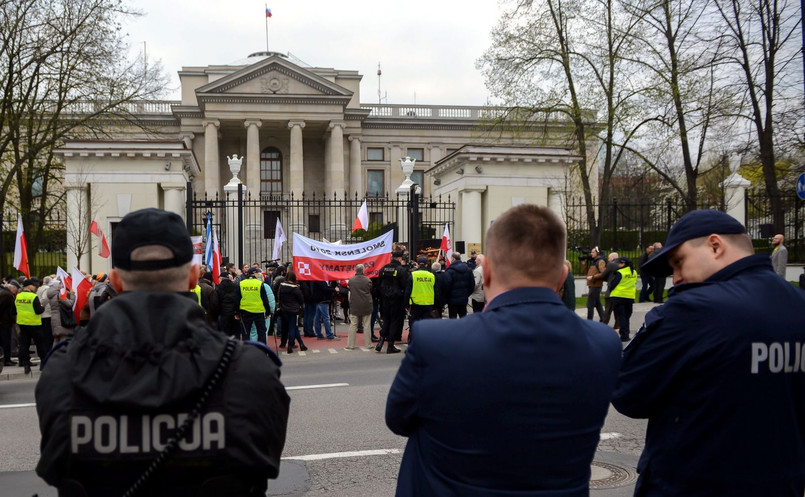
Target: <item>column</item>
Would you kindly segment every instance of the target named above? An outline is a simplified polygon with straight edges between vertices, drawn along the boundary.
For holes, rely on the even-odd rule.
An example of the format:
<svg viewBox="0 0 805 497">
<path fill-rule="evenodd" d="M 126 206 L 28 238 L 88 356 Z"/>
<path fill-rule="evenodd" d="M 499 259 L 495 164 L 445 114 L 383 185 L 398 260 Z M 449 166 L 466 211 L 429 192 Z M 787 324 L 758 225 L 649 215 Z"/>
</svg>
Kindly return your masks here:
<svg viewBox="0 0 805 497">
<path fill-rule="evenodd" d="M 218 130 L 220 125 L 219 120 L 208 120 L 204 121 L 205 133 L 205 163 L 204 167 L 205 183 L 205 190 L 208 196 L 213 196 L 220 191 L 221 186 L 220 177 L 219 152 Z"/>
<path fill-rule="evenodd" d="M 163 191 L 163 208 L 167 211 L 177 213 L 184 219 L 186 214 L 185 193 L 186 185 L 181 183 L 161 183 L 160 186 Z"/>
<path fill-rule="evenodd" d="M 289 121 L 288 126 L 290 130 L 290 170 L 289 189 L 294 198 L 301 199 L 304 190 L 303 132 L 305 125 L 305 121 Z"/>
<path fill-rule="evenodd" d="M 66 270 L 71 271 L 74 266 L 91 272 L 90 263 L 90 252 L 93 250 L 91 240 L 94 236 L 89 234 L 90 221 L 88 188 L 87 184 L 78 186 L 67 186 L 67 208 L 66 215 L 67 221 L 67 266 Z"/>
<path fill-rule="evenodd" d="M 486 186 L 470 186 L 460 190 L 462 211 L 461 214 L 461 229 L 460 236 L 466 244 L 473 243 L 482 243 L 483 230 L 482 221 L 482 193 L 486 190 Z"/>
<path fill-rule="evenodd" d="M 329 187 L 328 195 L 336 192 L 340 199 L 344 194 L 345 184 L 343 134 L 344 122 L 331 121 L 329 125 L 330 131 L 330 165 L 327 175 L 330 184 Z"/>
<path fill-rule="evenodd" d="M 398 143 L 391 143 L 390 146 L 389 157 L 390 165 L 389 178 L 387 181 L 389 182 L 390 190 L 392 191 L 397 187 L 394 185 L 399 185 L 403 182 L 405 178 L 400 167 L 400 161 L 403 157 L 402 152 L 402 145 Z"/>
<path fill-rule="evenodd" d="M 246 183 L 247 187 L 252 193 L 252 195 L 259 197 L 261 191 L 260 156 L 260 150 L 259 129 L 262 124 L 260 120 L 248 120 L 243 123 L 247 130 L 246 161 Z"/>
<path fill-rule="evenodd" d="M 735 171 L 721 184 L 725 190 L 726 212 L 733 217 L 746 226 L 745 190 L 752 184 Z"/>
<path fill-rule="evenodd" d="M 359 198 L 364 198 L 366 191 L 362 181 L 361 160 L 361 146 L 360 135 L 350 135 L 348 139 L 350 143 L 349 170 L 349 183 L 347 187 L 350 199 L 356 192 Z"/>
</svg>

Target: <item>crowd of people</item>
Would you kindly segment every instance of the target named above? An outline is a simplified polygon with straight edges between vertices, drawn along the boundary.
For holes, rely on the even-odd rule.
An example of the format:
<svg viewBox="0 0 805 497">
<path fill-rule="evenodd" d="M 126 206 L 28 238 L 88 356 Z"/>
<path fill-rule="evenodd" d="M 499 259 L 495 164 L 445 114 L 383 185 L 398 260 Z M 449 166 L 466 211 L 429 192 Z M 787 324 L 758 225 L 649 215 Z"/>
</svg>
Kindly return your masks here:
<svg viewBox="0 0 805 497">
<path fill-rule="evenodd" d="M 220 284 L 213 284 L 211 273 L 192 264 L 193 247 L 180 216 L 153 208 L 134 212 L 121 219 L 113 240 L 111 273 L 93 275 L 85 306 L 71 322 L 62 312 L 76 296 L 62 294 L 55 278 L 8 280 L 0 296 L 0 336 L 5 351 L 9 327 L 19 326 L 19 363 L 31 370 L 27 349 L 33 340 L 44 369 L 35 391 L 42 439 L 38 474 L 65 495 L 130 495 L 139 491 L 156 495 L 264 495 L 270 478 L 276 478 L 287 431 L 290 400 L 280 380 L 281 360 L 265 343 L 272 334 L 288 352 L 306 349 L 303 337 L 337 341 L 331 321 L 339 312 L 350 326 L 346 348 L 353 349 L 362 330 L 365 347 L 397 354 L 406 316 L 409 323 L 408 346 L 386 401 L 386 426 L 408 439 L 397 480 L 397 496 L 589 495 L 590 466 L 610 403 L 625 416 L 649 419 L 635 495 L 801 496 L 805 491 L 805 397 L 805 332 L 797 320 L 805 294 L 774 273 L 775 256 L 756 255 L 743 225 L 717 211 L 691 211 L 672 227 L 664 245 L 652 244 L 639 266 L 613 252 L 605 262 L 595 247 L 587 279 L 592 294 L 587 321 L 570 311 L 565 227 L 550 209 L 524 204 L 502 214 L 487 232 L 486 254 L 453 254 L 449 266 L 418 255 L 414 264 L 398 249 L 373 281 L 359 264 L 350 280 L 337 282 L 301 281 L 282 264 L 264 271 L 257 265 L 223 268 Z M 651 310 L 633 338 L 629 326 L 638 277 L 664 280 L 673 277 L 668 302 Z M 606 324 L 614 314 L 621 340 Z M 599 300 L 604 281 L 606 308 Z"/>
</svg>

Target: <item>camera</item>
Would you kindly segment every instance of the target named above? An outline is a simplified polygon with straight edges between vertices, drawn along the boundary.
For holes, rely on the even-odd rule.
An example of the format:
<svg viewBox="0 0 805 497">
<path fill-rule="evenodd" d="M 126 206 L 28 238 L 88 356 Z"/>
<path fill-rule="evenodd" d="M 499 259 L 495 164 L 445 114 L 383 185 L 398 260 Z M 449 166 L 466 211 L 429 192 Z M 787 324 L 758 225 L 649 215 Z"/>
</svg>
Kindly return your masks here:
<svg viewBox="0 0 805 497">
<path fill-rule="evenodd" d="M 574 246 L 574 250 L 581 253 L 578 257 L 579 262 L 591 262 L 595 259 L 590 255 L 591 248 L 586 248 L 578 246 Z"/>
</svg>

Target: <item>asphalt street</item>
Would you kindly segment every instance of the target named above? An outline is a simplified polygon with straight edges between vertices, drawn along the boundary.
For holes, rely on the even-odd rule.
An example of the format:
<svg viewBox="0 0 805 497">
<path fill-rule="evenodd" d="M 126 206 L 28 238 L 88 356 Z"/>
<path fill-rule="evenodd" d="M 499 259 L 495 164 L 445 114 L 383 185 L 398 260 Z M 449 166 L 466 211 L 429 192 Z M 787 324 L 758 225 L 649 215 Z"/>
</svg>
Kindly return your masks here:
<svg viewBox="0 0 805 497">
<path fill-rule="evenodd" d="M 338 341 L 315 341 L 317 347 L 304 354 L 283 354 L 282 379 L 292 399 L 288 434 L 280 477 L 269 484 L 268 495 L 370 497 L 393 496 L 399 467 L 406 440 L 393 434 L 385 427 L 384 416 L 386 395 L 403 355 L 389 355 L 358 349 L 345 351 L 346 339 Z M 35 376 L 0 382 L 0 423 L 3 427 L 5 449 L 0 456 L 0 494 L 11 496 L 56 496 L 56 492 L 39 479 L 33 471 L 38 459 L 39 439 L 33 392 L 37 380 Z M 636 462 L 643 446 L 646 421 L 628 419 L 611 409 L 602 431 L 602 438 L 592 466 L 591 495 L 595 497 L 625 497 L 633 494 Z M 631 328 L 637 329 L 651 304 L 636 304 Z M 347 327 L 339 323 L 337 333 L 345 336 Z"/>
</svg>

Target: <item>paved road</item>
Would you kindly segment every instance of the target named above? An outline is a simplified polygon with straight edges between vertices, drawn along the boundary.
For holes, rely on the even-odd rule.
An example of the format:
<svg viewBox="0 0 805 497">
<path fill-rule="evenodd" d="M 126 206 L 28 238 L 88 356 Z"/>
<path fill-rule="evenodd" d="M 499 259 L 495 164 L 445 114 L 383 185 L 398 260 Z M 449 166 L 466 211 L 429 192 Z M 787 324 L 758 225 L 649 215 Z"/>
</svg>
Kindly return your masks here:
<svg viewBox="0 0 805 497">
<path fill-rule="evenodd" d="M 319 343 L 305 354 L 283 354 L 283 380 L 292 398 L 289 431 L 280 478 L 271 482 L 268 495 L 370 497 L 392 496 L 405 439 L 392 434 L 385 426 L 383 416 L 388 389 L 403 355 L 390 355 L 357 349 L 350 351 L 343 350 L 346 341 Z M 0 487 L 5 495 L 24 495 L 55 496 L 56 492 L 47 487 L 33 472 L 38 456 L 39 437 L 33 400 L 34 378 L 0 382 L 0 423 L 3 427 L 5 449 L 0 456 Z M 632 496 L 635 464 L 643 445 L 645 422 L 628 419 L 611 409 L 602 432 L 602 439 L 593 466 L 593 489 L 590 494 L 595 497 L 623 497 Z M 633 328 L 639 327 L 645 313 L 640 304 L 636 309 Z M 338 333 L 346 332 L 346 327 L 339 324 Z"/>
</svg>

